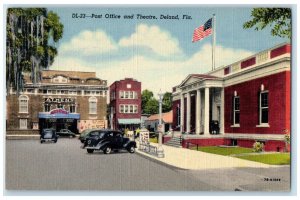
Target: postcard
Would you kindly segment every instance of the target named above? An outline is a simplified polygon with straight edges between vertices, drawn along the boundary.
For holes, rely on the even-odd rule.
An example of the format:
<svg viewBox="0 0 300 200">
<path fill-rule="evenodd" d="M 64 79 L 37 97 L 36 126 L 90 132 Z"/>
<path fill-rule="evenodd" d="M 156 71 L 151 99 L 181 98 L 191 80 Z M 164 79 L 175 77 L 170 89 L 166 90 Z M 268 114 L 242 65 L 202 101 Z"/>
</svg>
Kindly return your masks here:
<svg viewBox="0 0 300 200">
<path fill-rule="evenodd" d="M 98 5 L 82 6 L 78 5 L 10 6 L 5 8 L 6 71 L 5 191 L 75 191 L 164 192 L 250 192 L 280 192 L 287 193 L 291 191 L 291 69 L 292 29 L 291 21 L 292 7 L 222 6 L 188 6 Z"/>
</svg>

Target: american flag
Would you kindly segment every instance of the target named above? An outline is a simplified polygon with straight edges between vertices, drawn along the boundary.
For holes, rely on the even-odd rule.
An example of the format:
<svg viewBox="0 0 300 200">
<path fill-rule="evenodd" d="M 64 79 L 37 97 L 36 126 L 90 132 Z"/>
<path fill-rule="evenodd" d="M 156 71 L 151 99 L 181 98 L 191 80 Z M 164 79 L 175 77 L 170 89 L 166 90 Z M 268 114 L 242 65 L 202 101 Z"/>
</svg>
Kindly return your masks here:
<svg viewBox="0 0 300 200">
<path fill-rule="evenodd" d="M 212 18 L 211 18 L 203 25 L 202 25 L 194 30 L 194 32 L 192 42 L 196 42 L 203 39 L 204 38 L 208 36 L 212 33 Z"/>
</svg>

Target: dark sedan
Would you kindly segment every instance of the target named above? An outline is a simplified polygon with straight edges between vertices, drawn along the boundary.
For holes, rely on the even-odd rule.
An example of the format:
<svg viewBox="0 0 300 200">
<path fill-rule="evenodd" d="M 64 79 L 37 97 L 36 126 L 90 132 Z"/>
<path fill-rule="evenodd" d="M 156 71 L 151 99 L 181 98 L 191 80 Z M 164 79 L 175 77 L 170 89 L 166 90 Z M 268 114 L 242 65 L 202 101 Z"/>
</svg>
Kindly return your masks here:
<svg viewBox="0 0 300 200">
<path fill-rule="evenodd" d="M 61 129 L 58 133 L 57 131 L 57 135 L 61 136 L 72 137 L 70 138 L 75 137 L 76 137 L 75 133 L 74 133 L 71 131 L 67 129 Z"/>
</svg>

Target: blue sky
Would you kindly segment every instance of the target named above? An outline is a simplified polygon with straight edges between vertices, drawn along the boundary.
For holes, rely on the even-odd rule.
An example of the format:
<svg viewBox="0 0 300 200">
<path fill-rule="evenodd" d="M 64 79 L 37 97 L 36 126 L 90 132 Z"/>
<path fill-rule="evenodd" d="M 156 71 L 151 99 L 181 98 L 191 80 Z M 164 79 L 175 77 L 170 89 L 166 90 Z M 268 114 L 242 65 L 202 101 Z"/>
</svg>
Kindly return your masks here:
<svg viewBox="0 0 300 200">
<path fill-rule="evenodd" d="M 251 7 L 180 7 L 176 6 L 166 7 L 133 7 L 129 5 L 121 7 L 106 7 L 102 6 L 92 8 L 88 7 L 53 7 L 48 9 L 57 13 L 64 25 L 64 34 L 58 45 L 58 56 L 50 69 L 96 71 L 99 78 L 108 80 L 109 85 L 116 80 L 131 77 L 135 78 L 142 82 L 142 88 L 153 90 L 156 94 L 159 90 L 166 91 L 171 91 L 172 86 L 178 85 L 189 73 L 205 73 L 211 69 L 211 35 L 198 43 L 191 43 L 194 28 L 203 24 L 216 13 L 217 29 L 216 67 L 227 65 L 263 50 L 289 40 L 271 36 L 269 28 L 260 32 L 253 29 L 243 29 L 242 24 L 250 19 Z M 93 19 L 89 18 L 81 19 L 72 18 L 73 13 L 83 13 L 87 15 L 96 14 L 113 14 L 120 15 L 122 19 Z M 163 20 L 159 19 L 161 15 L 178 15 L 180 19 L 184 14 L 191 16 L 192 20 Z M 157 20 L 141 19 L 136 19 L 137 14 L 157 16 Z M 134 19 L 123 19 L 123 15 L 135 14 Z"/>
</svg>

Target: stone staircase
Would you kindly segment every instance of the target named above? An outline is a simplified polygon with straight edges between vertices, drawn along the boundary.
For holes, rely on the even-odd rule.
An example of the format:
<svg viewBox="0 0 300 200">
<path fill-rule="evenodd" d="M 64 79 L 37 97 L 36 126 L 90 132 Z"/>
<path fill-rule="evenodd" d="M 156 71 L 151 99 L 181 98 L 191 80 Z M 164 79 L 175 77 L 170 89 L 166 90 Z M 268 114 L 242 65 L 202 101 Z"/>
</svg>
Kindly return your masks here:
<svg viewBox="0 0 300 200">
<path fill-rule="evenodd" d="M 182 147 L 182 137 L 172 137 L 169 141 L 164 144 L 166 145 L 180 148 Z"/>
</svg>

